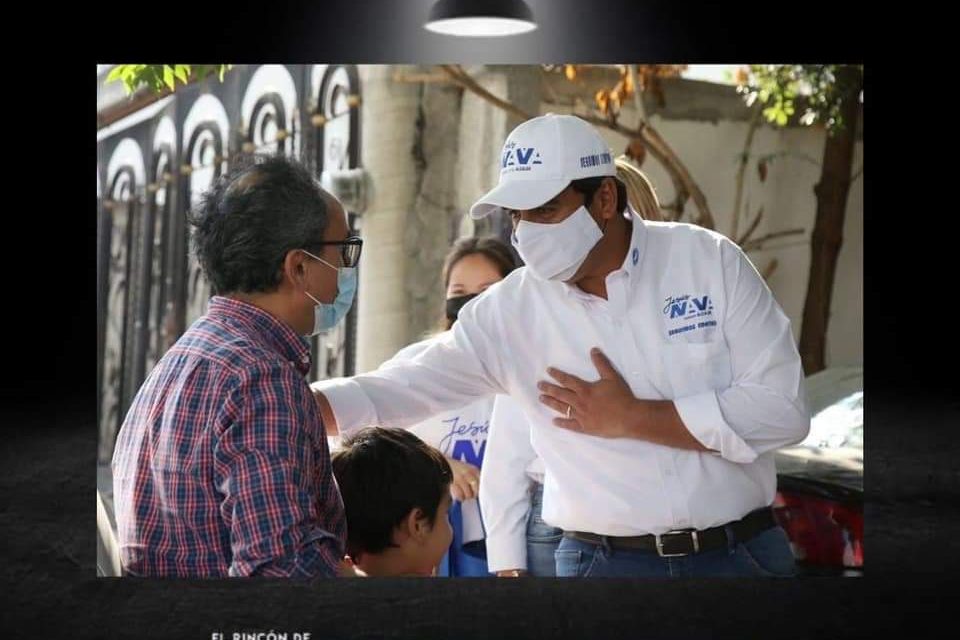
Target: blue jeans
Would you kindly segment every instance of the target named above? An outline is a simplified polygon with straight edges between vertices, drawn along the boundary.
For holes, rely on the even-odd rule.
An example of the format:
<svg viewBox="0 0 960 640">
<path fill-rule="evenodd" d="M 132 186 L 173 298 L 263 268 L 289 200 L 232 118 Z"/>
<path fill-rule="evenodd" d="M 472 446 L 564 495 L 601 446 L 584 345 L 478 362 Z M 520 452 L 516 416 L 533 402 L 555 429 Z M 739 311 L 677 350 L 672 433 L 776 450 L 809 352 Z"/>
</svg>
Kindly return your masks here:
<svg viewBox="0 0 960 640">
<path fill-rule="evenodd" d="M 541 516 L 542 511 L 543 487 L 542 483 L 536 483 L 531 496 L 531 509 L 527 522 L 527 568 L 529 576 L 554 577 L 556 568 L 555 553 L 562 538 L 562 530 L 545 523 Z"/>
<path fill-rule="evenodd" d="M 555 554 L 557 576 L 562 577 L 735 577 L 750 576 L 773 577 L 791 577 L 795 575 L 795 562 L 786 533 L 777 525 L 760 533 L 746 541 L 718 549 L 681 557 L 662 558 L 655 551 L 612 549 L 607 544 L 593 544 L 566 537 L 563 538 Z"/>
</svg>

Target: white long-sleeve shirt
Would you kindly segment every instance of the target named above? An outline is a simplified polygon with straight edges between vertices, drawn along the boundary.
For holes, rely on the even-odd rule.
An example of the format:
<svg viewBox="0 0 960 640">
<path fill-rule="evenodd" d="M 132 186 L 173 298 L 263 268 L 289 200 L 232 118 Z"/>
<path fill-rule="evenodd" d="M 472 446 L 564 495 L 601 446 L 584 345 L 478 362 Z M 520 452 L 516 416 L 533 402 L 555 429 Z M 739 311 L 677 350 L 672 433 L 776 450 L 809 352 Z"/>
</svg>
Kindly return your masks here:
<svg viewBox="0 0 960 640">
<path fill-rule="evenodd" d="M 530 492 L 533 487 L 531 480 L 542 482 L 543 462 L 538 458 L 530 440 L 531 430 L 526 416 L 518 403 L 509 396 L 497 395 L 490 422 L 490 434 L 487 441 L 487 452 L 492 454 L 481 471 L 480 492 L 479 498 L 487 533 L 486 546 L 488 568 L 491 572 L 527 568 L 527 521 L 531 506 Z"/>
<path fill-rule="evenodd" d="M 646 222 L 633 215 L 631 243 L 623 266 L 606 277 L 607 300 L 562 283 L 539 280 L 522 267 L 464 307 L 452 331 L 409 362 L 350 378 L 315 383 L 325 394 L 343 431 L 368 425 L 403 426 L 490 393 L 508 394 L 519 403 L 528 420 L 530 444 L 545 466 L 543 520 L 560 528 L 614 536 L 642 535 L 689 527 L 701 529 L 726 523 L 773 502 L 776 484 L 773 450 L 801 441 L 809 430 L 801 365 L 788 320 L 753 265 L 736 245 L 718 233 L 687 224 Z M 545 369 L 552 366 L 590 381 L 600 378 L 589 357 L 591 347 L 600 347 L 639 399 L 672 399 L 688 431 L 713 453 L 672 448 L 637 439 L 606 439 L 574 432 L 551 425 L 556 413 L 538 401 L 537 381 L 549 379 Z"/>
<path fill-rule="evenodd" d="M 427 443 L 441 451 L 444 455 L 475 466 L 481 469 L 484 462 L 487 440 L 495 396 L 490 395 L 474 399 L 463 406 L 450 409 L 427 418 L 406 428 Z M 475 498 L 463 502 L 461 506 L 462 526 L 462 542 L 467 543 L 484 539 L 485 535 L 481 515 L 479 501 Z M 383 364 L 383 368 L 395 366 L 407 361 L 426 350 L 435 340 L 442 338 L 442 333 L 405 347 Z"/>
</svg>

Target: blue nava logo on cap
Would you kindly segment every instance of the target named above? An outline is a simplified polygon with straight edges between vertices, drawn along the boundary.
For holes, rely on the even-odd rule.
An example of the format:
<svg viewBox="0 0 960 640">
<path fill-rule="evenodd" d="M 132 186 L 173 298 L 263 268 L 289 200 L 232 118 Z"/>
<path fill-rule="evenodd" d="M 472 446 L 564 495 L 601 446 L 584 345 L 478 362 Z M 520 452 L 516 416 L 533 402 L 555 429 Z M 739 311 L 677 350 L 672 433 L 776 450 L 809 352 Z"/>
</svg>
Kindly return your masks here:
<svg viewBox="0 0 960 640">
<path fill-rule="evenodd" d="M 580 168 L 589 168 L 602 165 L 603 164 L 612 164 L 613 159 L 610 153 L 605 152 L 601 154 L 593 154 L 580 157 Z"/>
<path fill-rule="evenodd" d="M 538 165 L 542 164 L 542 159 L 540 154 L 535 147 L 518 147 L 514 141 L 505 145 L 502 158 L 501 169 L 512 167 L 516 170 L 523 171 L 529 171 L 533 165 Z"/>
</svg>

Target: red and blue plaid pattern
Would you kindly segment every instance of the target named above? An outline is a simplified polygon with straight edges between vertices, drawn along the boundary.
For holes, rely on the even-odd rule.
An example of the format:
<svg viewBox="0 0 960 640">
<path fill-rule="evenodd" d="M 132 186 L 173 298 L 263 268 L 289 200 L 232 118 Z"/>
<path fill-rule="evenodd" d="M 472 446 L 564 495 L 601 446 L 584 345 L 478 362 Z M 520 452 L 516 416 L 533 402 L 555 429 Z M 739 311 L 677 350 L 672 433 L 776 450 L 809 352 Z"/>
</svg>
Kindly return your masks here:
<svg viewBox="0 0 960 640">
<path fill-rule="evenodd" d="M 345 550 L 346 524 L 341 497 L 332 474 L 325 431 L 305 376 L 310 366 L 309 346 L 291 327 L 251 304 L 224 297 L 213 297 L 207 314 L 195 322 L 153 369 L 133 401 L 119 433 L 113 458 L 114 496 L 123 571 L 131 575 L 185 577 L 258 576 L 300 577 L 332 576 Z"/>
</svg>

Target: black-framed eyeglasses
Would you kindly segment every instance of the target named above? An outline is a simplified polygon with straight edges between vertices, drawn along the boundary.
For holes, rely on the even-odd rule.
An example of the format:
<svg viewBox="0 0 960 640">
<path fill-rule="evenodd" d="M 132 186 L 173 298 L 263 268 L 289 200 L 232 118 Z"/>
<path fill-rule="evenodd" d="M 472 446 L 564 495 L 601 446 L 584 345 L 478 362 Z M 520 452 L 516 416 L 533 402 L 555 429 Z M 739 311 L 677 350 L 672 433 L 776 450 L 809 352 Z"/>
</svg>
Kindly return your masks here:
<svg viewBox="0 0 960 640">
<path fill-rule="evenodd" d="M 341 256 L 341 265 L 348 268 L 357 266 L 362 250 L 363 240 L 358 236 L 351 236 L 342 241 L 324 241 L 313 243 L 319 246 L 328 245 L 336 245 L 340 246 Z"/>
</svg>

